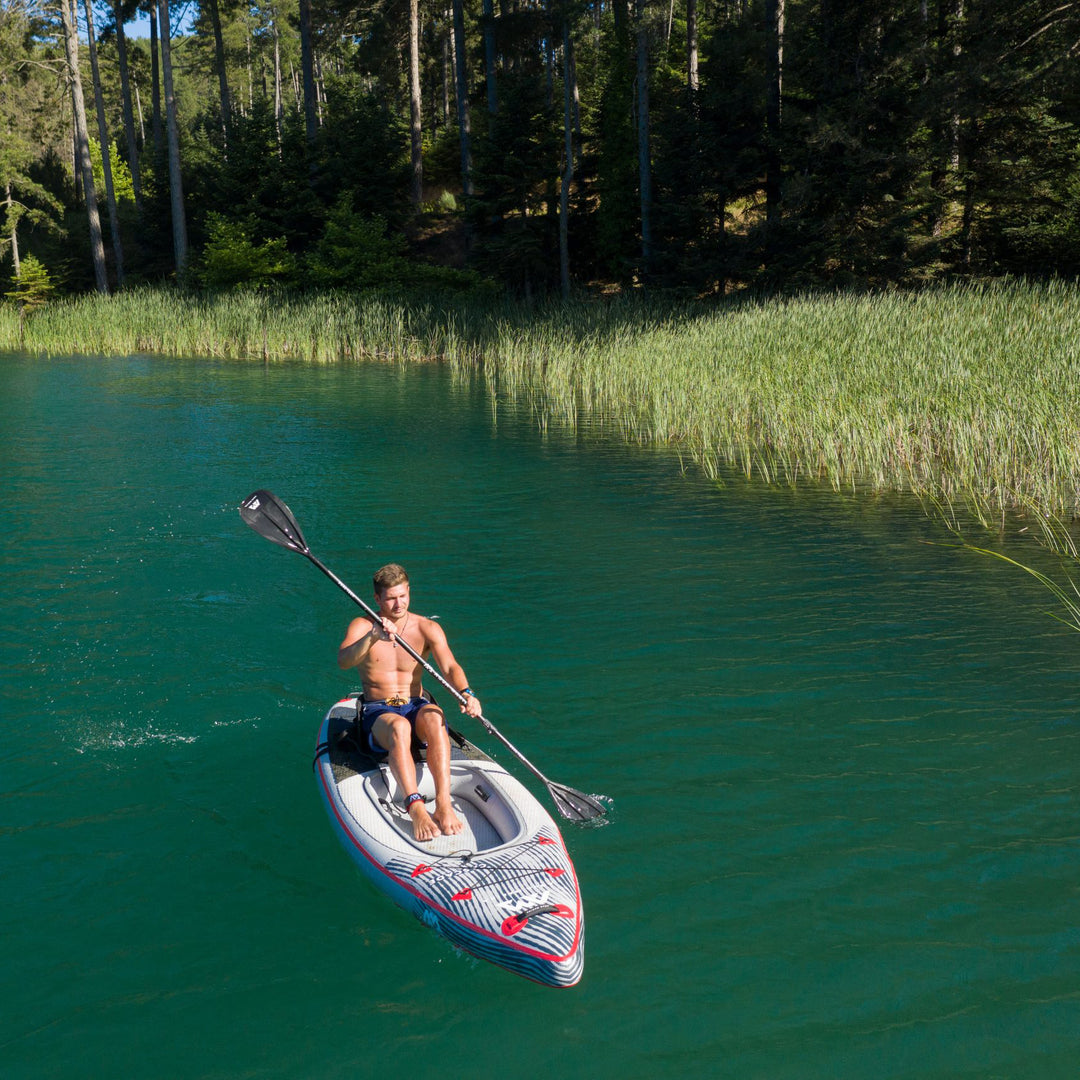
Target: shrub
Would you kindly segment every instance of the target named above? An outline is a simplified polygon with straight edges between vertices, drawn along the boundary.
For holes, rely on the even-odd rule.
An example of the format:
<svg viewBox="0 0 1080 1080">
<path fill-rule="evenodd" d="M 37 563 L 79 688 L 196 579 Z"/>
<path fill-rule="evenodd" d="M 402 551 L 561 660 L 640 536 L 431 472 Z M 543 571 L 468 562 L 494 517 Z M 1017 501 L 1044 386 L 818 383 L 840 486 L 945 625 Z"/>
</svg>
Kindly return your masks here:
<svg viewBox="0 0 1080 1080">
<path fill-rule="evenodd" d="M 429 289 L 457 291 L 471 290 L 486 283 L 474 272 L 427 264 L 407 259 L 405 238 L 389 232 L 384 218 L 356 213 L 350 208 L 349 195 L 341 197 L 328 217 L 324 233 L 307 259 L 307 282 L 314 287 L 360 289 L 380 288 L 395 291 L 415 289 Z"/>
<path fill-rule="evenodd" d="M 404 241 L 399 237 L 388 237 L 385 218 L 354 213 L 348 195 L 341 197 L 328 216 L 324 232 L 308 258 L 308 282 L 317 287 L 365 287 L 400 284 L 408 269 L 404 254 Z"/>
<path fill-rule="evenodd" d="M 5 294 L 20 304 L 24 312 L 29 312 L 46 304 L 54 288 L 48 270 L 34 255 L 27 255 L 21 260 L 19 272 L 13 289 Z"/>
<path fill-rule="evenodd" d="M 295 272 L 295 261 L 287 249 L 285 238 L 279 237 L 256 244 L 251 238 L 251 229 L 241 222 L 231 221 L 216 213 L 210 213 L 208 220 L 209 239 L 203 251 L 198 276 L 204 287 L 216 289 L 262 288 L 288 279 Z"/>
</svg>

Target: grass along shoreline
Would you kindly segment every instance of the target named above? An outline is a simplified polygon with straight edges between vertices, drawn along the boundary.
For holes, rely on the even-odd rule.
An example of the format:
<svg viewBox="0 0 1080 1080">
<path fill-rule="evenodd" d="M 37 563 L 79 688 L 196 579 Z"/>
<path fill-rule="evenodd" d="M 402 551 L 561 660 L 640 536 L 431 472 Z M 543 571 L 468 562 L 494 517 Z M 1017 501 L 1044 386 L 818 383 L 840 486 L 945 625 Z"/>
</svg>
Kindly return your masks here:
<svg viewBox="0 0 1080 1080">
<path fill-rule="evenodd" d="M 51 304 L 27 318 L 21 347 L 33 353 L 146 353 L 263 359 L 448 361 L 464 379 L 482 378 L 498 395 L 532 400 L 542 421 L 574 424 L 583 417 L 600 420 L 634 441 L 674 444 L 713 476 L 728 464 L 772 482 L 814 481 L 969 503 L 986 519 L 1018 509 L 1070 519 L 1080 513 L 1080 289 L 1072 284 L 1006 282 L 871 296 L 834 295 L 731 303 L 715 307 L 624 299 L 534 307 L 463 300 L 415 303 L 339 294 L 312 296 L 237 294 L 216 297 L 184 296 L 169 289 L 141 289 L 107 298 L 88 296 Z M 19 314 L 9 305 L 0 307 L 0 348 L 19 348 Z"/>
</svg>

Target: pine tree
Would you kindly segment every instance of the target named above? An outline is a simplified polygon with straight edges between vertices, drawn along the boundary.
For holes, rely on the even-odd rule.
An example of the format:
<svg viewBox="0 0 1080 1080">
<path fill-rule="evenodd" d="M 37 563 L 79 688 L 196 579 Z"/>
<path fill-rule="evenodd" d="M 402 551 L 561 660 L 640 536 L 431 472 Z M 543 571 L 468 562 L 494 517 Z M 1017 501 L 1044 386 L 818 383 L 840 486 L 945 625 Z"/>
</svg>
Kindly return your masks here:
<svg viewBox="0 0 1080 1080">
<path fill-rule="evenodd" d="M 34 255 L 30 254 L 21 261 L 20 268 L 14 287 L 5 294 L 19 305 L 24 313 L 29 313 L 44 305 L 52 294 L 54 287 L 47 269 Z"/>
</svg>

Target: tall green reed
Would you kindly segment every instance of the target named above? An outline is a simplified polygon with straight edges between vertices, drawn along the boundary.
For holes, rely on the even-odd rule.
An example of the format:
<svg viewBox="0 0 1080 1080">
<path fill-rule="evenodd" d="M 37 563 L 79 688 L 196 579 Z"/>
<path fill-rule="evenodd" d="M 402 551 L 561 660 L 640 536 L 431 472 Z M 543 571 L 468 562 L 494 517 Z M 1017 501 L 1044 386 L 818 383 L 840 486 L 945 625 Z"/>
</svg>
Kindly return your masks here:
<svg viewBox="0 0 1080 1080">
<path fill-rule="evenodd" d="M 730 465 L 773 482 L 811 478 L 834 485 L 967 497 L 986 519 L 1029 504 L 1066 516 L 1076 513 L 1080 494 L 1080 291 L 1070 285 L 1005 284 L 869 297 L 831 296 L 746 303 L 705 313 L 688 310 L 627 320 L 615 307 L 592 319 L 585 332 L 572 315 L 535 320 L 527 327 L 507 327 L 486 354 L 485 377 L 499 392 L 543 402 L 550 415 L 572 424 L 583 415 L 614 421 L 635 438 L 684 446 L 709 474 Z"/>
<path fill-rule="evenodd" d="M 23 348 L 48 353 L 154 353 L 231 358 L 302 359 L 323 363 L 346 359 L 426 359 L 441 355 L 444 347 L 437 320 L 429 320 L 423 307 L 336 294 L 308 296 L 251 292 L 205 296 L 184 294 L 169 288 L 141 288 L 108 297 L 84 296 L 50 304 L 27 320 Z M 18 347 L 11 330 L 0 320 L 0 347 Z"/>
</svg>

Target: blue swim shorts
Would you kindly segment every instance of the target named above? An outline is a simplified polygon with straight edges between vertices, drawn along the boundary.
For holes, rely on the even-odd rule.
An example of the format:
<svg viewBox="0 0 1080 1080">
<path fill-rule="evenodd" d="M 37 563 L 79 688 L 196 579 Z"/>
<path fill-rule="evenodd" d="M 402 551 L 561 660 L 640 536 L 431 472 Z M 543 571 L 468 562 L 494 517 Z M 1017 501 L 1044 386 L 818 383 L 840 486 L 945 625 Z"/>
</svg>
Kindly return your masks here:
<svg viewBox="0 0 1080 1080">
<path fill-rule="evenodd" d="M 378 757 L 385 757 L 388 752 L 373 739 L 372 732 L 373 725 L 380 716 L 389 713 L 395 713 L 406 718 L 415 729 L 416 718 L 421 708 L 426 705 L 434 704 L 429 698 L 422 696 L 410 698 L 402 704 L 390 704 L 385 700 L 361 701 L 360 723 L 364 749 Z"/>
</svg>

